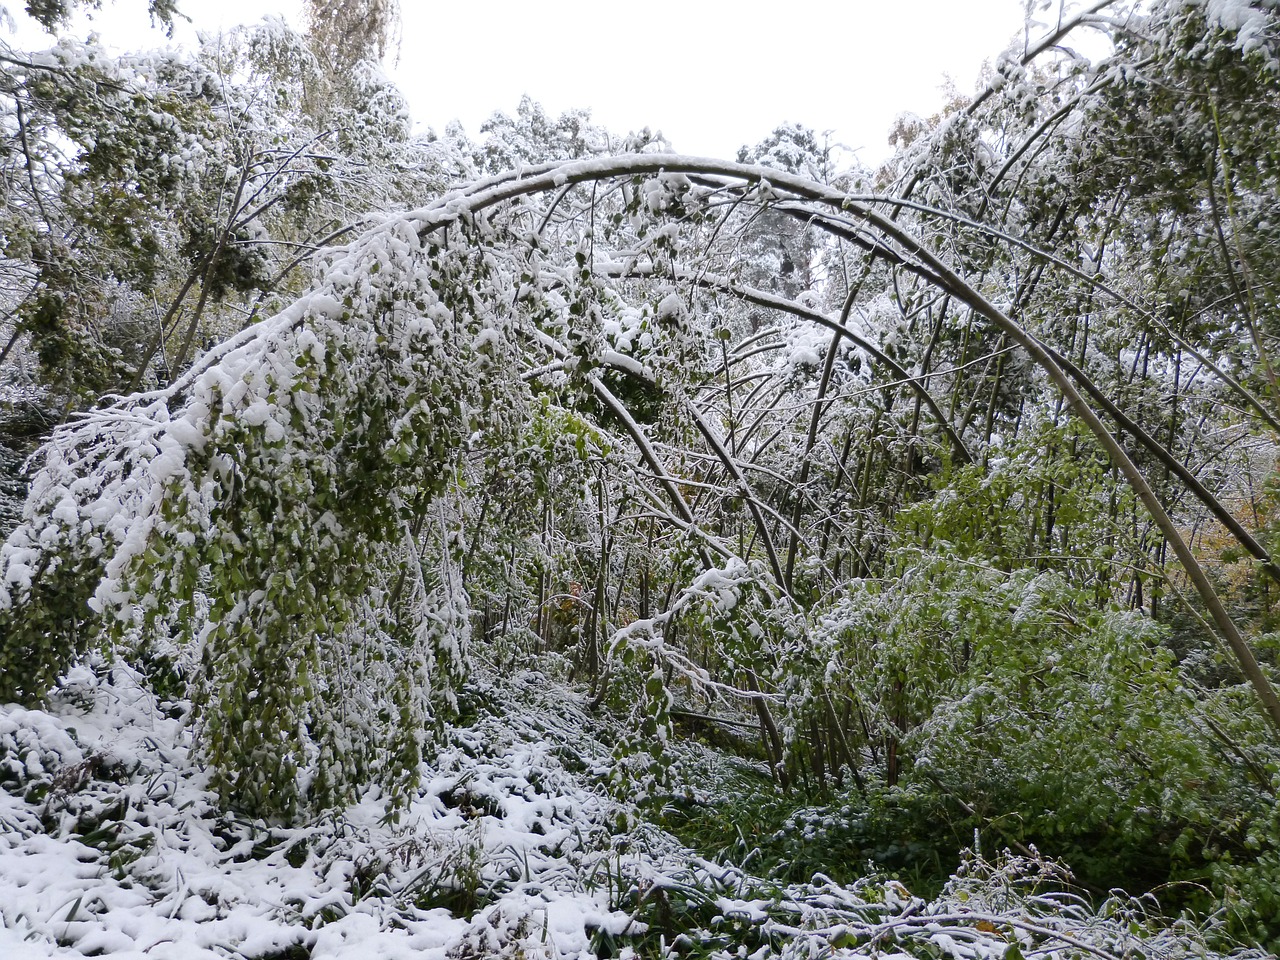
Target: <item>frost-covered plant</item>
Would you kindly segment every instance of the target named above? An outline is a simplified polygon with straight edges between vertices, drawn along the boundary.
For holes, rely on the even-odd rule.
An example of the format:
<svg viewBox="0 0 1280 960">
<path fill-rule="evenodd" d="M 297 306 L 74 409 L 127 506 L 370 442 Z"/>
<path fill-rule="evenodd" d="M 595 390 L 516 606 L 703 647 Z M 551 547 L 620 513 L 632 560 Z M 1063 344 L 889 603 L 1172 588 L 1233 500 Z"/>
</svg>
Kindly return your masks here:
<svg viewBox="0 0 1280 960">
<path fill-rule="evenodd" d="M 186 368 L 201 341 L 221 338 L 259 310 L 274 311 L 299 292 L 300 267 L 324 238 L 349 230 L 372 209 L 384 209 L 437 190 L 440 151 L 410 140 L 404 99 L 369 63 L 347 72 L 337 89 L 330 86 L 303 38 L 276 19 L 206 41 L 199 51 L 114 55 L 96 42 L 61 41 L 50 50 L 22 54 L 5 47 L 6 75 L 0 94 L 0 172 L 12 194 L 1 211 L 0 309 L 17 324 L 0 348 L 3 379 L 36 375 L 47 407 L 84 407 L 106 393 L 126 392 Z"/>
<path fill-rule="evenodd" d="M 462 668 L 468 623 L 452 518 L 440 515 L 469 439 L 479 428 L 500 436 L 521 408 L 519 382 L 508 379 L 506 313 L 492 308 L 512 295 L 476 246 L 462 243 L 447 249 L 405 220 L 369 236 L 330 270 L 328 284 L 274 320 L 253 330 L 169 390 L 89 416 L 57 437 L 33 486 L 27 522 L 4 549 L 4 698 L 37 696 L 100 629 L 80 607 L 87 598 L 111 637 L 173 643 L 194 661 L 191 675 L 206 752 L 219 772 L 224 800 L 262 812 L 289 813 L 302 801 L 325 806 L 372 780 L 401 795 L 415 780 L 434 700 L 447 704 L 452 681 Z"/>
<path fill-rule="evenodd" d="M 1161 626 L 1133 612 L 1096 610 L 1090 591 L 1071 587 L 1056 575 L 1024 569 L 1005 572 L 972 559 L 922 554 L 893 583 L 856 585 L 819 623 L 814 642 L 831 657 L 822 691 L 861 717 L 863 748 L 881 761 L 873 776 L 925 791 L 963 823 L 988 830 L 997 846 L 1033 843 L 1066 861 L 1090 882 L 1152 884 L 1176 876 L 1197 876 L 1204 863 L 1240 853 L 1243 828 L 1226 826 L 1232 810 L 1252 819 L 1268 793 L 1257 762 L 1265 756 L 1245 729 L 1236 729 L 1227 700 L 1185 687 Z M 925 823 L 915 836 L 922 842 L 948 842 Z"/>
<path fill-rule="evenodd" d="M 772 716 L 793 675 L 786 661 L 792 646 L 801 643 L 801 618 L 791 601 L 779 595 L 764 566 L 735 559 L 724 566 L 706 569 L 681 591 L 664 614 L 633 622 L 617 631 L 611 641 L 610 658 L 623 680 L 624 697 L 629 698 L 637 735 L 619 744 L 620 759 L 642 753 L 650 768 L 639 778 L 628 774 L 638 763 L 630 758 L 618 767 L 623 780 L 638 780 L 638 795 L 647 796 L 666 780 L 665 743 L 671 734 L 671 713 L 675 689 L 698 696 L 742 702 L 756 711 L 768 738 L 766 745 L 778 775 L 785 779 L 786 737 Z"/>
</svg>

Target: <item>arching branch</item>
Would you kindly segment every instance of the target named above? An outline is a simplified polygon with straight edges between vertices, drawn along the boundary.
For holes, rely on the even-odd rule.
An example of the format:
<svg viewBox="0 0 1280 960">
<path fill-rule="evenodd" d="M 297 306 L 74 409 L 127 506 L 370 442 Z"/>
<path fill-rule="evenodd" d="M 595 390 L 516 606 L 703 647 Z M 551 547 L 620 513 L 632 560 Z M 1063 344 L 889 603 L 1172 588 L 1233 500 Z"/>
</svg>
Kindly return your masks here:
<svg viewBox="0 0 1280 960">
<path fill-rule="evenodd" d="M 928 408 L 951 445 L 955 456 L 962 463 L 972 463 L 972 457 L 962 440 L 948 421 L 936 401 L 925 387 L 922 378 L 913 375 L 873 343 L 846 326 L 840 321 L 803 304 L 705 272 L 676 269 L 675 279 L 710 289 L 728 293 L 756 306 L 777 310 L 820 325 L 863 350 L 875 361 L 893 373 L 898 381 L 909 386 Z M 657 275 L 657 271 L 645 267 L 616 264 L 597 264 L 597 270 L 608 275 L 622 277 L 640 277 Z"/>
</svg>

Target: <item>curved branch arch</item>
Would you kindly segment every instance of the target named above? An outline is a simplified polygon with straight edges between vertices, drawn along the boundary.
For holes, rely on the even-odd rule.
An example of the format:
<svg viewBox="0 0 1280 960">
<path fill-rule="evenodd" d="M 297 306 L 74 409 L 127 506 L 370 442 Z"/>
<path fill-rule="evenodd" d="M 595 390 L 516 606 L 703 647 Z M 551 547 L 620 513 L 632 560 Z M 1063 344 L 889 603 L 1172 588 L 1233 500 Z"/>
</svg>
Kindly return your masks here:
<svg viewBox="0 0 1280 960">
<path fill-rule="evenodd" d="M 1169 514 L 1119 440 L 1107 429 L 1060 358 L 961 276 L 922 240 L 868 202 L 803 177 L 760 166 L 667 154 L 642 153 L 540 166 L 472 184 L 368 232 L 334 260 L 322 288 L 209 353 L 168 389 L 127 399 L 58 433 L 35 489 L 36 517 L 4 547 L 0 595 L 0 648 L 7 666 L 29 655 L 45 622 L 28 616 L 34 605 L 58 601 L 39 590 L 64 570 L 97 578 L 97 610 L 129 622 L 136 602 L 150 590 L 181 613 L 195 610 L 193 594 L 212 578 L 224 622 L 211 627 L 214 656 L 246 657 L 235 677 L 299 667 L 333 679 L 303 686 L 314 694 L 346 669 L 342 644 L 375 641 L 422 657 L 421 673 L 446 670 L 458 642 L 430 632 L 461 617 L 457 603 L 422 586 L 413 593 L 412 639 L 393 633 L 366 600 L 379 591 L 379 566 L 401 562 L 400 533 L 447 491 L 479 417 L 519 418 L 516 341 L 529 334 L 559 360 L 582 359 L 636 375 L 635 363 L 579 350 L 570 321 L 595 324 L 585 302 L 540 288 L 530 264 L 541 256 L 538 239 L 522 239 L 488 219 L 508 203 L 537 195 L 562 196 L 566 187 L 637 178 L 698 205 L 697 180 L 739 193 L 742 203 L 758 208 L 782 202 L 834 235 L 851 234 L 974 312 L 1031 356 L 1098 440 L 1174 550 L 1272 723 L 1280 729 L 1280 700 Z M 639 279 L 717 288 L 744 300 L 793 313 L 855 343 L 912 385 L 960 454 L 968 452 L 919 380 L 837 320 L 707 272 L 680 270 Z M 269 731 L 252 739 L 250 760 L 288 776 L 291 755 L 302 755 L 304 709 L 280 692 L 279 713 L 292 732 Z M 744 496 L 778 584 L 788 579 L 763 511 L 738 464 L 701 411 L 694 411 L 698 429 Z M 687 527 L 695 527 L 693 512 L 623 403 L 588 369 L 590 388 L 617 412 Z M 250 708 L 230 682 L 214 685 L 205 702 L 218 750 L 235 753 L 240 719 Z M 342 778 L 341 733 L 331 730 L 320 751 L 330 778 Z M 232 787 L 237 796 L 259 797 L 261 774 L 241 772 Z M 410 685 L 402 693 L 419 721 L 429 713 L 428 695 Z M 590 243 L 579 237 L 578 249 L 560 248 L 591 279 Z M 300 589 L 290 564 L 300 550 L 312 552 Z M 337 590 L 336 621 L 318 598 L 325 590 Z M 147 610 L 142 620 L 156 626 L 176 613 Z M 663 220 L 666 200 L 652 193 L 654 221 Z M 561 324 L 567 345 L 541 328 Z M 368 764 L 384 763 L 371 743 Z M 446 231 L 464 233 L 450 245 Z"/>
</svg>

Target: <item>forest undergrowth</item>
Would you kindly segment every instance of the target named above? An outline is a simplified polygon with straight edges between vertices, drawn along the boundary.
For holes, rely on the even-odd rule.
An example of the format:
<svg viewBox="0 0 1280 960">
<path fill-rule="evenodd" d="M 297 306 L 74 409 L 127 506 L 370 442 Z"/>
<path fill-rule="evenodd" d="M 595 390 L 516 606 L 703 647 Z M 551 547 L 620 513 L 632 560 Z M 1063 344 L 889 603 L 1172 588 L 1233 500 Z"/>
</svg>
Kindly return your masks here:
<svg viewBox="0 0 1280 960">
<path fill-rule="evenodd" d="M 1034 855 L 966 850 L 924 897 L 902 880 L 854 859 L 854 846 L 827 845 L 823 861 L 837 876 L 807 871 L 796 845 L 823 844 L 816 809 L 793 810 L 786 829 L 741 816 L 743 788 L 762 773 L 759 764 L 688 744 L 678 764 L 703 773 L 698 790 L 664 798 L 662 808 L 620 802 L 607 790 L 617 720 L 591 709 L 586 695 L 534 671 L 475 683 L 464 692 L 466 720 L 451 728 L 410 804 L 396 815 L 378 795 L 319 819 L 283 826 L 222 811 L 192 753 L 184 701 L 158 699 L 129 667 L 99 663 L 73 672 L 45 711 L 8 707 L 0 711 L 0 946 L 11 960 L 68 956 L 223 958 L 709 957 L 1130 958 L 1208 957 L 1231 948 L 1220 921 L 1177 919 L 1153 898 L 1093 897 L 1059 863 Z M 676 805 L 684 812 L 684 830 L 668 831 Z"/>
</svg>

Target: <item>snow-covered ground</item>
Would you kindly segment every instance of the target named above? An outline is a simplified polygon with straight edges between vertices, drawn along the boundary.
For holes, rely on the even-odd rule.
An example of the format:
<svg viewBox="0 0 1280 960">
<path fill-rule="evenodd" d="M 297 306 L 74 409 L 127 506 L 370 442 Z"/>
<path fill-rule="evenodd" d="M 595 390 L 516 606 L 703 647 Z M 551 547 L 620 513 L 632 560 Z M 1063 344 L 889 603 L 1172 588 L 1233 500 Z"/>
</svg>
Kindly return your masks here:
<svg viewBox="0 0 1280 960">
<path fill-rule="evenodd" d="M 372 796 L 334 818 L 285 830 L 219 816 L 205 773 L 192 761 L 189 731 L 118 667 L 107 684 L 83 670 L 49 713 L 10 707 L 0 712 L 0 775 L 7 789 L 0 794 L 0 954 L 8 958 L 103 954 L 123 958 L 259 957 L 306 946 L 313 958 L 447 957 L 473 947 L 482 956 L 521 942 L 552 955 L 575 956 L 589 950 L 595 931 L 624 934 L 631 917 L 609 907 L 606 885 L 582 881 L 594 869 L 629 870 L 621 853 L 609 865 L 608 801 L 572 783 L 542 743 L 492 740 L 484 728 L 461 732 L 440 756 L 417 799 L 394 826 L 386 822 L 387 806 Z M 471 918 L 416 904 L 434 900 L 478 907 Z"/>
<path fill-rule="evenodd" d="M 1097 914 L 1073 899 L 1028 892 L 1041 865 L 1015 860 L 956 880 L 939 900 L 927 904 L 893 883 L 843 887 L 823 881 L 785 889 L 694 857 L 603 791 L 610 751 L 578 697 L 534 672 L 506 682 L 472 724 L 449 731 L 417 797 L 395 823 L 378 796 L 303 826 L 268 826 L 221 813 L 193 751 L 183 704 L 162 703 L 125 667 L 77 671 L 45 711 L 0 706 L 0 959 L 91 956 L 184 960 L 233 957 L 386 960 L 443 958 L 644 956 L 929 957 L 1016 958 L 1020 956 L 1167 957 L 1208 955 L 1195 931 L 1155 931 L 1114 905 Z"/>
</svg>

